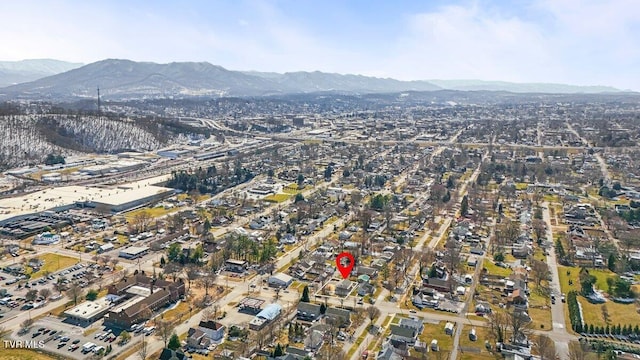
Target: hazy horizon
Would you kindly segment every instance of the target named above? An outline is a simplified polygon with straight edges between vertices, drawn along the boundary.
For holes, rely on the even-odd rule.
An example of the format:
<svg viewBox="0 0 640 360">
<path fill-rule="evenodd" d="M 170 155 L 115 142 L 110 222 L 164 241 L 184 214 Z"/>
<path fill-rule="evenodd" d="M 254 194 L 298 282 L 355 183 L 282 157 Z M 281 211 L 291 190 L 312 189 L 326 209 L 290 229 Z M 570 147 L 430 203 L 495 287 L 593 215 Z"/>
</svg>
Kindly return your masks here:
<svg viewBox="0 0 640 360">
<path fill-rule="evenodd" d="M 4 46 L 0 54 L 1 60 L 53 59 L 86 64 L 111 58 L 162 63 L 190 61 L 205 61 L 231 70 L 270 72 L 318 71 L 343 74 L 356 74 L 402 80 L 475 80 L 526 83 L 552 83 L 585 86 L 611 86 L 620 89 L 640 90 L 640 8 L 631 0 L 607 1 L 570 0 L 565 1 L 533 0 L 505 5 L 498 1 L 432 1 L 425 4 L 403 1 L 393 3 L 356 1 L 311 3 L 288 1 L 241 1 L 232 3 L 201 1 L 176 4 L 168 2 L 134 3 L 121 1 L 90 3 L 69 0 L 58 2 L 0 2 L 0 10 L 8 15 L 0 32 Z"/>
</svg>

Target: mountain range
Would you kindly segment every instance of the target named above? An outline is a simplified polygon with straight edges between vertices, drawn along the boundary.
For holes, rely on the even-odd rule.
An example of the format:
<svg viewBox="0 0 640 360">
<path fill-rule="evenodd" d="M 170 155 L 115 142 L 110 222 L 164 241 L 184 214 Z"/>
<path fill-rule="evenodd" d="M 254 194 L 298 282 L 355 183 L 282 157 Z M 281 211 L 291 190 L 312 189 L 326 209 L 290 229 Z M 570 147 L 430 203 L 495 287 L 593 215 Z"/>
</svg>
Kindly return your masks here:
<svg viewBox="0 0 640 360">
<path fill-rule="evenodd" d="M 65 72 L 84 65 L 79 63 L 73 63 L 50 59 L 30 59 L 32 60 L 12 61 L 0 61 L 0 87 L 8 86 L 21 83 L 29 82 L 53 75 Z"/>
<path fill-rule="evenodd" d="M 54 60 L 27 60 L 20 62 L 0 62 L 0 86 L 17 83 L 0 89 L 0 99 L 33 99 L 64 100 L 95 97 L 98 86 L 104 99 L 119 100 L 130 99 L 205 96 L 258 96 L 301 93 L 332 92 L 356 94 L 446 90 L 475 91 L 484 90 L 523 93 L 586 93 L 619 92 L 616 88 L 601 86 L 577 86 L 558 84 L 496 82 L 473 80 L 449 80 L 403 81 L 387 78 L 380 78 L 358 75 L 347 75 L 319 72 L 297 72 L 277 73 L 232 71 L 206 62 L 178 62 L 163 64 L 116 59 L 108 59 L 85 65 L 61 62 Z"/>
</svg>

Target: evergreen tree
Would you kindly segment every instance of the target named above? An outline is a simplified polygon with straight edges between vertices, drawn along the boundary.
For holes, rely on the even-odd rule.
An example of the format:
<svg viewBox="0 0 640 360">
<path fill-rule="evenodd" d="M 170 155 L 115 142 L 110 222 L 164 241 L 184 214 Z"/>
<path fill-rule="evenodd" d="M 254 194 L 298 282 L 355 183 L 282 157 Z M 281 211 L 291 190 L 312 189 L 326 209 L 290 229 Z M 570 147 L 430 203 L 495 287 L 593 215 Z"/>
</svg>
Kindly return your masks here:
<svg viewBox="0 0 640 360">
<path fill-rule="evenodd" d="M 306 302 L 306 303 L 310 302 L 309 295 L 309 290 L 308 286 L 305 285 L 304 289 L 303 290 L 302 296 L 300 301 L 302 302 Z"/>
<path fill-rule="evenodd" d="M 443 196 L 442 201 L 444 203 L 446 203 L 450 201 L 451 197 L 450 191 L 446 191 L 448 192 Z"/>
<path fill-rule="evenodd" d="M 466 216 L 468 212 L 468 199 L 467 195 L 465 195 L 462 200 L 461 203 L 461 212 L 462 216 Z"/>
<path fill-rule="evenodd" d="M 324 315 L 327 309 L 326 305 L 323 302 L 320 306 L 320 312 L 323 316 Z"/>
<path fill-rule="evenodd" d="M 616 264 L 616 258 L 614 253 L 611 253 L 608 258 L 607 266 L 610 271 L 615 272 Z"/>
<path fill-rule="evenodd" d="M 175 333 L 173 333 L 168 343 L 167 347 L 172 350 L 176 350 L 180 348 L 181 345 L 180 342 L 178 335 Z"/>
<path fill-rule="evenodd" d="M 281 345 L 278 343 L 273 353 L 273 357 L 277 357 L 285 355 Z"/>
</svg>

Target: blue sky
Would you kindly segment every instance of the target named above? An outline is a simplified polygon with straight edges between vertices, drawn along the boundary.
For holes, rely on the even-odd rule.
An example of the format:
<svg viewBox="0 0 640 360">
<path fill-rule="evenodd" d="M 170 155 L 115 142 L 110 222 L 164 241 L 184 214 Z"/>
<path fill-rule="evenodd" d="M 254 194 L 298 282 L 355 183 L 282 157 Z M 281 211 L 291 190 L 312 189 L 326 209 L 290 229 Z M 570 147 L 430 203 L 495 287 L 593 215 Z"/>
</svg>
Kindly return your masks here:
<svg viewBox="0 0 640 360">
<path fill-rule="evenodd" d="M 406 80 L 423 79 L 475 79 L 526 82 L 556 82 L 585 85 L 610 85 L 625 89 L 640 90 L 640 3 L 636 0 L 498 0 L 348 1 L 326 0 L 266 1 L 254 0 L 222 1 L 21 1 L 0 1 L 0 12 L 5 15 L 0 30 L 0 60 L 17 60 L 31 58 L 50 58 L 87 63 L 107 58 L 125 58 L 140 61 L 166 62 L 179 61 L 206 61 L 235 70 L 284 71 L 313 70 L 390 77 Z"/>
</svg>

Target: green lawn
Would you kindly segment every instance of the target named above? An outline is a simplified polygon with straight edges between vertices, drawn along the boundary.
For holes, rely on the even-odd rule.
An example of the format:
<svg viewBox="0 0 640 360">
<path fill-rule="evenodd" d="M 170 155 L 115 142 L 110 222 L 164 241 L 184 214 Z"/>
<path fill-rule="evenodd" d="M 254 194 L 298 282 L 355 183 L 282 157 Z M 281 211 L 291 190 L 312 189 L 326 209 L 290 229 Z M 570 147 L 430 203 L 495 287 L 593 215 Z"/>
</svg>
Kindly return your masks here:
<svg viewBox="0 0 640 360">
<path fill-rule="evenodd" d="M 27 349 L 5 349 L 3 345 L 2 351 L 0 351 L 0 360 L 53 360 L 57 358 L 55 358 L 42 353 Z"/>
<path fill-rule="evenodd" d="M 482 327 L 475 327 L 477 339 L 476 341 L 471 341 L 469 336 L 472 326 L 465 324 L 460 337 L 459 348 L 460 346 L 459 359 L 462 360 L 489 359 L 496 359 L 495 355 L 485 349 L 485 340 L 491 341 L 488 328 Z M 475 352 L 469 351 L 464 351 L 467 348 L 474 348 Z M 476 353 L 475 350 L 480 350 Z"/>
<path fill-rule="evenodd" d="M 437 324 L 425 324 L 423 333 L 419 337 L 419 339 L 429 345 L 433 339 L 436 339 L 441 352 L 449 352 L 452 350 L 453 340 L 453 336 L 445 334 L 444 328 L 447 322 L 444 321 Z"/>
<path fill-rule="evenodd" d="M 356 340 L 349 350 L 347 354 L 347 359 L 351 359 L 353 355 L 358 348 L 362 343 L 366 337 L 368 333 L 369 332 L 365 330 Z M 375 338 L 371 341 L 375 343 Z"/>
<path fill-rule="evenodd" d="M 533 329 L 538 330 L 552 330 L 552 315 L 550 309 L 533 308 L 529 308 L 528 311 L 529 315 L 532 319 L 532 323 Z"/>
<path fill-rule="evenodd" d="M 77 258 L 51 253 L 46 253 L 36 257 L 43 260 L 44 264 L 40 270 L 36 272 L 31 274 L 32 279 L 38 278 L 42 276 L 46 273 L 52 273 L 64 269 L 73 265 L 79 262 L 79 259 Z"/>
<path fill-rule="evenodd" d="M 489 274 L 494 275 L 506 277 L 510 275 L 513 271 L 509 268 L 503 268 L 496 265 L 490 260 L 485 260 L 483 263 L 483 267 L 486 268 Z"/>
<path fill-rule="evenodd" d="M 284 188 L 282 192 L 286 194 L 295 195 L 307 189 L 309 189 L 313 188 L 312 186 L 308 186 L 300 188 L 297 184 L 293 183 L 295 184 L 290 184 Z"/>
<path fill-rule="evenodd" d="M 603 315 L 602 309 L 603 305 L 606 306 L 611 325 L 621 324 L 622 325 L 629 324 L 634 325 L 640 323 L 640 315 L 637 310 L 635 304 L 620 304 L 609 301 L 604 304 L 592 304 L 582 297 L 577 297 L 583 309 L 583 319 L 585 323 L 603 326 L 606 326 Z"/>
<path fill-rule="evenodd" d="M 609 301 L 604 304 L 592 304 L 582 297 L 578 295 L 578 299 L 583 309 L 583 319 L 585 323 L 601 326 L 606 326 L 602 311 L 602 305 L 606 306 L 611 325 L 620 324 L 635 324 L 640 323 L 640 315 L 635 304 L 621 304 Z M 571 267 L 559 266 L 558 268 L 562 292 L 566 293 L 572 290 L 580 292 L 579 275 L 579 267 Z M 608 270 L 603 270 L 589 269 L 589 273 L 596 277 L 596 287 L 603 291 L 607 290 L 606 278 L 616 275 Z M 574 282 L 569 286 L 570 278 Z M 565 309 L 566 314 L 569 311 Z M 569 270 L 570 274 L 566 274 Z"/>
<path fill-rule="evenodd" d="M 580 292 L 580 285 L 579 276 L 580 268 L 576 267 L 558 266 L 559 277 L 560 279 L 562 292 L 567 293 L 572 290 Z M 596 286 L 599 290 L 606 291 L 608 287 L 606 281 L 607 278 L 616 275 L 614 273 L 608 270 L 588 269 L 590 274 L 596 277 Z M 569 285 L 569 280 L 573 281 L 572 285 Z"/>
<path fill-rule="evenodd" d="M 170 209 L 166 209 L 163 207 L 155 207 L 153 208 L 143 208 L 131 211 L 125 214 L 126 221 L 130 223 L 133 222 L 137 215 L 144 213 L 148 214 L 152 219 L 174 212 L 178 211 L 182 208 L 174 207 Z"/>
<path fill-rule="evenodd" d="M 285 194 L 279 193 L 277 194 L 273 194 L 269 195 L 264 198 L 265 201 L 280 203 L 285 201 L 289 199 L 292 196 L 289 194 Z"/>
</svg>

